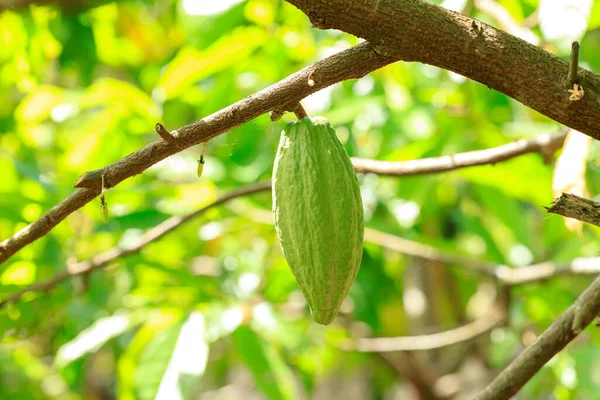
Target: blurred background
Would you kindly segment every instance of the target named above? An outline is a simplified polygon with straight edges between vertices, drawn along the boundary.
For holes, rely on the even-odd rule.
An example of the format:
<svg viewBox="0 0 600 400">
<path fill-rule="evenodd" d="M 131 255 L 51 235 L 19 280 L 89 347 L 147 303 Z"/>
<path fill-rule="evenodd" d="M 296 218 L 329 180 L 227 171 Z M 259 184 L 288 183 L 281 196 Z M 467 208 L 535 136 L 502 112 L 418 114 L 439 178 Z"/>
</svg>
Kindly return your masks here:
<svg viewBox="0 0 600 400">
<path fill-rule="evenodd" d="M 44 293 L 29 293 L 0 310 L 0 398 L 19 399 L 468 399 L 558 317 L 591 282 L 591 277 L 567 276 L 505 288 L 457 263 L 403 254 L 382 232 L 424 244 L 453 255 L 488 264 L 518 268 L 547 260 L 565 266 L 577 257 L 598 256 L 600 230 L 545 213 L 557 192 L 573 188 L 591 198 L 600 191 L 597 144 L 584 138 L 564 160 L 588 160 L 581 167 L 562 170 L 563 181 L 553 183 L 557 158 L 528 154 L 505 162 L 434 175 L 398 178 L 359 174 L 367 227 L 374 230 L 366 240 L 361 269 L 338 318 L 327 328 L 314 323 L 280 250 L 272 222 L 270 191 L 241 197 L 211 209 L 133 255 L 114 260 L 101 271 L 67 280 Z M 39 3 L 0 0 L 0 240 L 10 237 L 74 191 L 73 185 L 79 174 L 105 166 L 158 139 L 153 127 L 158 121 L 173 130 L 207 116 L 323 58 L 359 43 L 359 39 L 340 32 L 312 29 L 307 16 L 280 0 L 47 1 Z M 346 81 L 320 91 L 302 101 L 309 114 L 328 117 L 350 156 L 388 160 L 409 160 L 493 147 L 518 139 L 565 131 L 561 125 L 478 83 L 428 65 L 397 62 L 356 81 Z M 135 244 L 147 230 L 173 216 L 194 212 L 229 191 L 269 179 L 281 128 L 293 115 L 272 123 L 266 114 L 207 143 L 203 177 L 195 176 L 201 145 L 182 151 L 106 192 L 108 224 L 102 222 L 99 198 L 72 214 L 47 235 L 23 249 L 0 266 L 0 299 L 30 284 L 50 278 L 102 252 Z M 580 66 L 600 72 L 600 3 L 589 0 L 448 0 L 434 2 L 512 33 L 563 58 L 568 58 L 573 39 L 581 41 Z M 518 399 L 597 399 L 600 392 L 600 332 L 591 326 L 566 350 L 557 355 L 524 388 Z M 477 338 L 445 348 L 413 352 L 344 351 L 346 338 L 421 335 L 452 329 L 488 315 L 498 302 L 508 314 L 508 320 Z"/>
</svg>

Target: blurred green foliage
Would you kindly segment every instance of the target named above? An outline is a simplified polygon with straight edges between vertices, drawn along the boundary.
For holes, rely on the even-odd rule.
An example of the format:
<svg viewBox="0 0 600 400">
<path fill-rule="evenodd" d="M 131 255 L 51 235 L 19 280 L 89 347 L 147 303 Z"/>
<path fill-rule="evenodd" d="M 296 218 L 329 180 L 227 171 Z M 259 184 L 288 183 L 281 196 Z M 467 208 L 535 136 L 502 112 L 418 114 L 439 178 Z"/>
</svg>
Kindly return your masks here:
<svg viewBox="0 0 600 400">
<path fill-rule="evenodd" d="M 459 267 L 447 269 L 366 244 L 360 273 L 339 320 L 327 328 L 314 325 L 279 248 L 269 217 L 271 194 L 262 192 L 217 208 L 84 281 L 76 278 L 41 294 L 29 294 L 0 312 L 0 398 L 22 399 L 179 398 L 327 398 L 327 389 L 344 398 L 392 398 L 394 393 L 408 394 L 400 383 L 408 381 L 376 355 L 341 352 L 335 344 L 352 334 L 382 336 L 422 334 L 451 328 L 480 315 L 479 296 L 485 283 Z M 306 15 L 280 0 L 192 1 L 114 1 L 75 11 L 53 6 L 33 6 L 0 12 L 0 239 L 10 237 L 73 191 L 72 185 L 81 173 L 103 167 L 158 139 L 152 128 L 159 121 L 172 130 L 199 119 L 265 87 L 322 58 L 358 43 L 357 39 L 341 32 L 312 29 Z M 481 259 L 515 267 L 546 260 L 561 261 L 599 254 L 598 230 L 585 226 L 580 236 L 567 230 L 559 216 L 547 215 L 543 207 L 551 203 L 552 164 L 545 164 L 541 155 L 530 154 L 506 162 L 438 175 L 396 179 L 369 175 L 359 177 L 369 227 Z M 485 148 L 562 129 L 559 124 L 482 85 L 432 66 L 399 62 L 375 72 L 358 81 L 346 81 L 311 96 L 303 102 L 309 114 L 329 117 L 350 155 L 385 160 L 407 160 Z M 215 200 L 220 193 L 269 178 L 281 127 L 294 116 L 273 123 L 265 115 L 208 142 L 203 178 L 195 177 L 199 146 L 179 153 L 106 192 L 110 223 L 102 225 L 98 200 L 77 211 L 41 239 L 23 249 L 0 267 L 0 297 L 66 270 L 74 260 L 86 260 L 103 251 L 132 243 L 146 230 L 174 215 L 186 214 Z M 497 2 L 522 30 L 521 35 L 561 57 L 567 57 L 571 39 L 582 40 L 581 65 L 600 71 L 600 2 L 503 0 Z M 523 347 L 529 334 L 541 332 L 574 301 L 591 279 L 564 277 L 512 289 L 510 324 L 467 353 L 492 368 L 501 368 Z M 582 338 L 556 357 L 525 387 L 521 398 L 594 399 L 600 390 L 599 334 L 591 327 Z M 438 286 L 422 287 L 429 316 L 419 319 L 409 314 L 407 288 L 430 274 L 437 274 Z M 582 20 L 574 31 L 554 32 L 551 9 L 565 3 L 573 3 Z M 501 19 L 468 1 L 443 2 L 504 30 Z M 592 194 L 600 193 L 596 147 L 592 147 L 587 182 Z M 434 368 L 436 356 L 417 358 L 423 369 Z M 464 350 L 451 348 L 436 357 L 445 357 Z"/>
</svg>

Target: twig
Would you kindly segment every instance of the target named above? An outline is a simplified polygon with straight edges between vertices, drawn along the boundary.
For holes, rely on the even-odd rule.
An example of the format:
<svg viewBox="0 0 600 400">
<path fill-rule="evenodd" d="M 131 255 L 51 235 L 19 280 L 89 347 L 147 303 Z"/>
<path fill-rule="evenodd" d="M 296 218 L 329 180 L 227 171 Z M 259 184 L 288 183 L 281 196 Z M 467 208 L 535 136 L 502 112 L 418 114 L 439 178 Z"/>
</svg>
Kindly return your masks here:
<svg viewBox="0 0 600 400">
<path fill-rule="evenodd" d="M 508 286 L 537 282 L 561 275 L 590 275 L 600 273 L 600 258 L 579 258 L 564 266 L 549 262 L 542 263 L 520 268 L 510 268 L 506 266 L 499 266 L 483 261 L 457 255 L 439 250 L 434 247 L 415 242 L 393 235 L 367 228 L 365 232 L 365 241 L 377 244 L 383 247 L 405 254 L 456 265 L 473 270 L 475 272 L 489 277 L 498 283 Z M 78 275 L 85 274 L 108 265 L 113 260 L 139 252 L 143 247 L 160 238 L 192 219 L 203 214 L 209 209 L 239 197 L 272 189 L 269 181 L 235 190 L 223 196 L 214 202 L 188 215 L 171 217 L 147 232 L 133 245 L 124 249 L 115 248 L 102 253 L 87 261 L 80 262 L 69 267 L 69 272 L 61 273 L 46 281 L 28 286 L 10 295 L 0 302 L 0 306 L 19 300 L 23 294 L 30 292 L 47 292 L 58 284 Z"/>
<path fill-rule="evenodd" d="M 145 246 L 169 233 L 194 218 L 203 214 L 210 209 L 220 205 L 238 197 L 249 195 L 270 189 L 272 184 L 269 181 L 249 186 L 230 192 L 204 207 L 187 215 L 171 217 L 148 231 L 144 235 L 138 239 L 136 243 L 124 249 L 114 248 L 97 255 L 90 260 L 80 262 L 73 265 L 69 266 L 69 271 L 58 274 L 49 280 L 31 285 L 20 290 L 0 301 L 0 307 L 6 304 L 18 301 L 25 293 L 32 292 L 45 292 L 50 290 L 60 283 L 79 275 L 86 274 L 90 272 L 103 267 L 118 258 L 125 257 L 138 252 Z"/>
<path fill-rule="evenodd" d="M 426 245 L 373 229 L 365 228 L 364 235 L 365 241 L 377 244 L 381 246 L 400 253 L 417 257 L 427 260 L 441 261 L 446 264 L 450 264 L 459 265 L 482 275 L 485 275 L 493 279 L 498 279 L 494 273 L 495 264 L 484 261 L 463 256 L 440 250 L 432 246 Z"/>
<path fill-rule="evenodd" d="M 579 84 L 578 66 L 579 50 L 580 46 L 578 42 L 574 41 L 572 44 L 571 55 L 569 67 L 568 78 L 570 85 Z"/>
<path fill-rule="evenodd" d="M 495 310 L 488 315 L 460 327 L 432 334 L 415 336 L 391 337 L 363 338 L 347 341 L 340 344 L 341 349 L 347 351 L 372 352 L 416 351 L 430 350 L 437 349 L 465 342 L 470 341 L 504 324 L 506 320 L 506 315 Z"/>
<path fill-rule="evenodd" d="M 158 123 L 154 126 L 156 131 L 166 142 L 170 143 L 174 142 L 175 138 L 172 135 L 162 124 Z"/>
<path fill-rule="evenodd" d="M 272 110 L 281 108 L 281 104 L 296 104 L 302 99 L 318 90 L 344 80 L 359 78 L 370 72 L 394 61 L 395 59 L 377 54 L 369 43 L 364 42 L 356 46 L 331 56 L 299 71 L 277 83 L 201 120 L 185 126 L 178 130 L 177 146 L 173 146 L 162 140 L 156 141 L 112 164 L 100 170 L 91 171 L 84 174 L 77 180 L 75 187 L 94 190 L 80 190 L 63 200 L 40 218 L 9 238 L 0 243 L 0 263 L 5 261 L 21 248 L 43 236 L 67 216 L 90 201 L 100 193 L 101 174 L 104 170 L 108 187 L 113 187 L 127 178 L 139 174 L 162 159 L 199 143 L 204 142 L 233 128 Z M 308 77 L 314 70 L 319 70 L 319 85 L 312 87 L 306 84 Z"/>
<path fill-rule="evenodd" d="M 552 206 L 546 209 L 548 212 L 558 214 L 567 217 L 572 218 L 598 226 L 600 226 L 600 202 L 593 201 L 573 194 L 563 193 L 559 198 L 555 200 Z"/>
<path fill-rule="evenodd" d="M 555 277 L 571 275 L 588 276 L 594 276 L 600 274 L 600 257 L 578 257 L 567 263 L 543 262 L 522 267 L 516 268 L 510 268 L 506 266 L 496 266 L 494 269 L 494 275 L 504 284 L 508 286 L 513 286 L 532 283 L 538 283 Z"/>
<path fill-rule="evenodd" d="M 548 261 L 523 267 L 513 268 L 503 265 L 498 265 L 485 261 L 459 255 L 449 252 L 440 250 L 434 247 L 405 239 L 397 236 L 365 227 L 365 241 L 370 242 L 400 253 L 413 256 L 454 265 L 471 270 L 476 273 L 490 278 L 500 285 L 511 286 L 540 282 L 555 277 L 565 275 L 595 275 L 600 273 L 600 257 L 577 258 L 566 264 L 561 264 Z"/>
<path fill-rule="evenodd" d="M 5 261 L 12 255 L 26 245 L 43 236 L 70 214 L 83 206 L 100 194 L 100 188 L 96 189 L 79 189 L 70 195 L 53 207 L 40 218 L 19 231 L 11 237 L 1 242 L 0 243 L 0 264 Z M 101 170 L 98 170 L 98 179 L 101 175 Z"/>
<path fill-rule="evenodd" d="M 581 333 L 584 328 L 600 313 L 600 278 L 596 278 L 593 282 L 583 293 L 573 305 L 562 315 L 541 335 L 512 362 L 477 396 L 474 400 L 503 400 L 508 399 L 518 392 L 529 379 L 557 353 Z"/>
<path fill-rule="evenodd" d="M 405 176 L 444 172 L 477 165 L 492 164 L 507 160 L 526 153 L 539 152 L 544 155 L 553 153 L 563 145 L 567 132 L 563 132 L 550 135 L 542 135 L 536 138 L 527 140 L 523 139 L 504 145 L 482 150 L 460 153 L 452 155 L 407 161 L 402 162 L 396 161 L 382 161 L 357 158 L 352 159 L 357 172 L 372 172 L 380 175 Z"/>
</svg>

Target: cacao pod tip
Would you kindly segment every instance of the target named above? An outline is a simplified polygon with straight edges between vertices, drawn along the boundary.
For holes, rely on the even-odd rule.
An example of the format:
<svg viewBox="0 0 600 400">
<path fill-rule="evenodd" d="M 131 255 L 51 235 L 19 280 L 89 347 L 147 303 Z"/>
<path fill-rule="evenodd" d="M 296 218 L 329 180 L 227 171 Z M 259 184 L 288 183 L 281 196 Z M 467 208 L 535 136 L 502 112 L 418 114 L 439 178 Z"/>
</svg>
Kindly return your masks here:
<svg viewBox="0 0 600 400">
<path fill-rule="evenodd" d="M 311 311 L 314 321 L 322 325 L 329 325 L 335 318 L 337 314 L 337 310 L 329 309 L 311 309 Z"/>
</svg>

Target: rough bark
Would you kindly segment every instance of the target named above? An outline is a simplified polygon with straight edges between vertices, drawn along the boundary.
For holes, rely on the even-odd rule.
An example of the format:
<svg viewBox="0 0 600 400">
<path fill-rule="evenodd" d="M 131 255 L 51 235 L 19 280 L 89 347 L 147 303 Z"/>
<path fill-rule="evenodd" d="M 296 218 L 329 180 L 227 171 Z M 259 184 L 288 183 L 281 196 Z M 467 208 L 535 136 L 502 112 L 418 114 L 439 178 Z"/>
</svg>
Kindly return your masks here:
<svg viewBox="0 0 600 400">
<path fill-rule="evenodd" d="M 600 202 L 593 201 L 570 193 L 563 193 L 559 198 L 555 200 L 552 206 L 547 209 L 549 213 L 553 213 L 561 215 L 565 217 L 572 218 L 598 226 L 600 226 Z"/>
<path fill-rule="evenodd" d="M 448 10 L 424 0 L 368 0 L 358 1 L 336 0 L 286 0 L 307 14 L 314 26 L 323 29 L 338 29 L 368 40 L 380 54 L 406 61 L 415 61 L 432 65 L 455 72 L 501 92 L 536 110 L 552 119 L 600 140 L 600 76 L 579 67 L 579 80 L 585 91 L 584 97 L 578 101 L 570 101 L 568 91 L 572 86 L 568 79 L 569 69 L 568 62 L 516 37 L 481 22 Z"/>
</svg>

